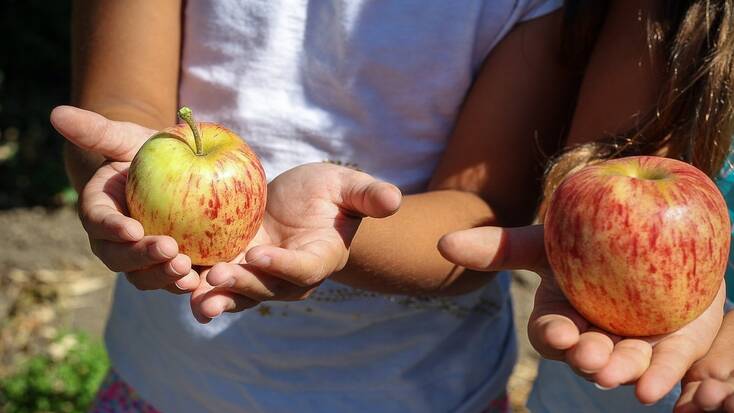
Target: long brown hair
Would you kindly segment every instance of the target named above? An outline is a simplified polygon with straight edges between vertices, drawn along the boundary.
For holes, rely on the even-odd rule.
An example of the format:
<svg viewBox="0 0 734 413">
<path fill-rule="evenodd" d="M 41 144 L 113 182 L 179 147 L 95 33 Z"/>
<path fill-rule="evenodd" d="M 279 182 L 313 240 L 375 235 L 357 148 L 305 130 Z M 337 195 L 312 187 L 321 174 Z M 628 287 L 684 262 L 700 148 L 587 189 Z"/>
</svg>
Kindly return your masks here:
<svg viewBox="0 0 734 413">
<path fill-rule="evenodd" d="M 666 80 L 661 89 L 656 108 L 643 116 L 637 126 L 623 134 L 604 138 L 592 143 L 568 149 L 551 162 L 546 174 L 546 198 L 567 174 L 585 164 L 607 158 L 654 153 L 667 145 L 671 155 L 690 163 L 712 176 L 716 174 L 726 160 L 734 131 L 734 0 L 670 0 L 666 2 L 661 14 L 647 22 L 648 44 L 650 48 L 660 48 L 665 59 Z M 564 51 L 572 66 L 579 68 L 585 65 L 607 10 L 607 1 L 567 0 L 565 6 L 564 39 Z"/>
</svg>

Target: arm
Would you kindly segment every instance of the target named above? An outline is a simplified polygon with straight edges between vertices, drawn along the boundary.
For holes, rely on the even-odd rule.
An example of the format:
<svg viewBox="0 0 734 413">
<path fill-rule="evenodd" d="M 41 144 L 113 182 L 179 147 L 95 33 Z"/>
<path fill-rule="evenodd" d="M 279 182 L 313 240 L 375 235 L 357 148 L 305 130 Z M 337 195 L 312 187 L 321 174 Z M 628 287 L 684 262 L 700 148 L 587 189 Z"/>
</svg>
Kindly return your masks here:
<svg viewBox="0 0 734 413">
<path fill-rule="evenodd" d="M 662 336 L 643 338 L 621 338 L 607 333 L 589 324 L 568 302 L 556 284 L 545 258 L 542 225 L 517 229 L 482 228 L 450 234 L 438 246 L 453 261 L 471 268 L 490 270 L 517 268 L 531 269 L 541 275 L 542 280 L 535 297 L 534 308 L 527 331 L 531 342 L 543 357 L 566 361 L 578 374 L 607 388 L 634 382 L 638 399 L 644 403 L 653 403 L 663 397 L 681 378 L 692 363 L 707 351 L 720 325 L 724 293 L 722 288 L 711 306 L 699 317 L 676 332 Z M 646 39 L 645 26 L 638 19 L 639 12 L 654 13 L 661 2 L 650 0 L 619 0 L 611 3 L 608 15 L 586 70 L 572 124 L 566 144 L 570 147 L 603 138 L 607 134 L 621 133 L 636 125 L 641 115 L 654 109 L 665 74 L 663 56 L 649 51 Z"/>
<path fill-rule="evenodd" d="M 129 121 L 157 130 L 174 123 L 177 98 L 181 28 L 181 0 L 162 0 L 153 2 L 140 0 L 122 2 L 93 0 L 76 0 L 73 5 L 72 22 L 72 100 L 75 105 L 101 114 L 111 119 Z M 71 144 L 65 146 L 65 159 L 67 171 L 74 186 L 80 194 L 84 185 L 104 160 L 101 155 L 83 150 Z"/>
<path fill-rule="evenodd" d="M 447 232 L 488 224 L 512 226 L 530 223 L 537 203 L 544 158 L 557 149 L 558 140 L 569 117 L 577 82 L 560 60 L 559 51 L 561 12 L 519 24 L 488 56 L 464 104 L 444 155 L 432 178 L 428 192 L 404 197 L 402 207 L 394 216 L 379 220 L 366 219 L 361 225 L 353 242 L 347 267 L 331 278 L 355 287 L 389 293 L 428 294 L 457 294 L 475 289 L 487 282 L 491 275 L 464 270 L 445 260 L 435 248 L 439 238 Z"/>
<path fill-rule="evenodd" d="M 125 272 L 128 279 L 139 289 L 163 289 L 179 294 L 195 288 L 199 283 L 198 274 L 191 270 L 191 260 L 179 252 L 177 243 L 170 237 L 144 233 L 142 224 L 126 216 L 124 188 L 128 166 L 137 150 L 155 131 L 149 127 L 158 129 L 173 122 L 175 112 L 179 64 L 181 2 L 172 0 L 150 2 L 134 0 L 128 2 L 77 0 L 73 8 L 72 98 L 75 104 L 95 112 L 66 107 L 55 108 L 51 115 L 51 124 L 70 141 L 65 148 L 65 160 L 69 177 L 80 195 L 79 214 L 83 225 L 89 236 L 91 249 L 111 270 Z M 124 119 L 131 122 L 112 122 L 98 113 L 113 119 Z"/>
<path fill-rule="evenodd" d="M 655 109 L 660 91 L 665 77 L 665 60 L 659 47 L 651 51 L 648 44 L 645 21 L 650 15 L 654 16 L 658 12 L 662 2 L 658 0 L 621 0 L 611 2 L 606 20 L 593 51 L 581 87 L 570 130 L 566 138 L 567 148 L 601 139 L 609 135 L 621 134 L 638 125 L 642 117 Z"/>
</svg>

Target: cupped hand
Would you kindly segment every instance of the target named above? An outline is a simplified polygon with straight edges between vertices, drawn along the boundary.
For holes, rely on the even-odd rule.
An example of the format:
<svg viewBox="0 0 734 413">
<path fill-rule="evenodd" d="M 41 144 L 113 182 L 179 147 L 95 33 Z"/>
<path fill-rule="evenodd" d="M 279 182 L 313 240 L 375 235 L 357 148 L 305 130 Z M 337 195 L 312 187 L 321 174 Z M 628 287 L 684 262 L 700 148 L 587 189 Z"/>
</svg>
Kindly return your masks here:
<svg viewBox="0 0 734 413">
<path fill-rule="evenodd" d="M 734 413 L 734 350 L 734 312 L 728 312 L 711 348 L 707 354 L 693 365 L 684 378 L 682 384 L 682 392 L 675 409 L 674 413 L 693 413 L 717 411 L 729 413 Z"/>
<path fill-rule="evenodd" d="M 482 227 L 448 234 L 439 241 L 439 249 L 444 257 L 457 264 L 471 269 L 489 271 L 516 269 L 529 269 L 541 277 L 528 327 L 528 335 L 533 346 L 543 357 L 564 361 L 578 374 L 594 382 L 601 388 L 613 388 L 623 384 L 635 384 L 637 397 L 642 403 L 649 404 L 658 401 L 674 387 L 691 365 L 709 350 L 722 320 L 724 293 L 723 284 L 711 306 L 696 319 L 675 332 L 660 336 L 640 338 L 620 337 L 597 328 L 584 319 L 571 305 L 558 286 L 546 259 L 542 225 L 517 228 Z"/>
<path fill-rule="evenodd" d="M 241 311 L 266 300 L 280 300 L 287 301 L 304 299 L 328 276 L 344 267 L 348 258 L 350 244 L 363 217 L 381 218 L 392 214 L 400 207 L 401 193 L 395 186 L 378 180 L 365 173 L 327 163 L 311 163 L 294 168 L 276 177 L 268 186 L 268 197 L 263 225 L 247 251 L 230 263 L 221 263 L 202 273 L 203 280 L 200 286 L 192 295 L 192 309 L 197 319 L 204 322 L 225 312 Z"/>
<path fill-rule="evenodd" d="M 55 129 L 71 143 L 84 150 L 101 155 L 107 160 L 94 174 L 81 192 L 79 202 L 79 213 L 82 224 L 88 235 L 92 251 L 111 270 L 125 273 L 128 280 L 140 290 L 164 289 L 177 294 L 192 290 L 199 285 L 199 276 L 191 267 L 190 258 L 178 252 L 178 244 L 169 236 L 145 235 L 142 224 L 126 215 L 125 186 L 129 165 L 139 148 L 155 131 L 132 123 L 111 121 L 96 113 L 68 106 L 59 106 L 52 111 L 50 120 Z"/>
</svg>

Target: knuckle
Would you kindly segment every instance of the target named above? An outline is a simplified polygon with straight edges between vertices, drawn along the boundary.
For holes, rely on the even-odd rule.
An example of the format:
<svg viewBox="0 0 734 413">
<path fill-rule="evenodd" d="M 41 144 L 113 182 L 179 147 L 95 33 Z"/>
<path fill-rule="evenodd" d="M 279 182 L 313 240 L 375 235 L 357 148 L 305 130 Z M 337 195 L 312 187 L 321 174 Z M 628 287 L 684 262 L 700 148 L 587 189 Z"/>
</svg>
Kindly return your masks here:
<svg viewBox="0 0 734 413">
<path fill-rule="evenodd" d="M 306 277 L 302 279 L 302 282 L 298 284 L 302 287 L 310 288 L 314 288 L 321 284 L 322 282 L 324 277 L 319 273 L 320 274 L 313 274 Z"/>
<path fill-rule="evenodd" d="M 229 264 L 225 263 L 218 263 L 211 267 L 208 273 L 208 276 L 212 276 L 216 274 L 227 275 L 229 275 L 230 271 L 229 270 Z"/>
</svg>

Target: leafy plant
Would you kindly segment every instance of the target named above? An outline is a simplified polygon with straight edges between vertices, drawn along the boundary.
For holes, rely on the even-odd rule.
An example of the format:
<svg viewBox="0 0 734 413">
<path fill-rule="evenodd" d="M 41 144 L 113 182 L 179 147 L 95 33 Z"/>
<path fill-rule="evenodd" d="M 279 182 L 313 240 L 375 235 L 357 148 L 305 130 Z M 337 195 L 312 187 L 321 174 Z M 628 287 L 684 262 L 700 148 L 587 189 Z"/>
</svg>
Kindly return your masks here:
<svg viewBox="0 0 734 413">
<path fill-rule="evenodd" d="M 26 361 L 16 373 L 0 381 L 0 405 L 4 413 L 66 413 L 85 412 L 93 400 L 97 390 L 109 367 L 108 359 L 102 343 L 91 339 L 83 333 L 61 335 L 55 340 L 46 354 L 35 356 Z"/>
</svg>

